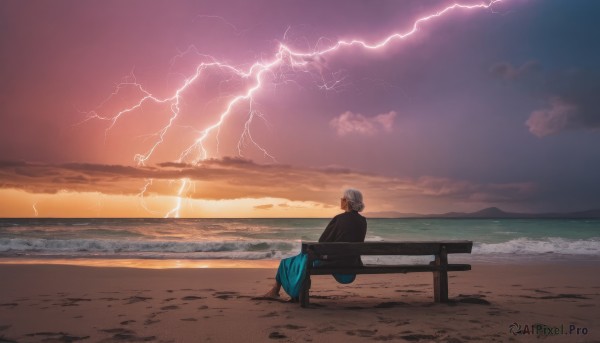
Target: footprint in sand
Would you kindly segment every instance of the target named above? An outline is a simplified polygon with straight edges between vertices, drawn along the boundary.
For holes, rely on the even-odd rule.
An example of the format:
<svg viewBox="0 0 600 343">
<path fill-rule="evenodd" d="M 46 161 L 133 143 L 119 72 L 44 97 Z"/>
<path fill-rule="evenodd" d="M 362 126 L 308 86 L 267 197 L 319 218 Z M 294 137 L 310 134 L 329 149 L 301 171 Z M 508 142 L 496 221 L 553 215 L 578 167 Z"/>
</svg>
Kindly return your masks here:
<svg viewBox="0 0 600 343">
<path fill-rule="evenodd" d="M 79 306 L 79 303 L 82 302 L 90 302 L 91 300 L 92 299 L 82 298 L 66 298 L 62 304 L 59 305 L 64 307 L 73 306 Z"/>
<path fill-rule="evenodd" d="M 348 306 L 344 307 L 344 309 L 349 310 L 363 310 L 367 309 L 367 307 L 353 306 Z"/>
<path fill-rule="evenodd" d="M 99 300 L 110 301 L 114 301 L 121 300 L 121 299 L 110 297 L 107 297 L 103 298 L 99 298 Z"/>
<path fill-rule="evenodd" d="M 160 320 L 146 319 L 148 320 L 144 321 L 144 325 L 152 325 L 160 322 Z"/>
<path fill-rule="evenodd" d="M 390 341 L 394 340 L 394 341 L 398 340 L 398 338 L 399 336 L 391 334 L 389 335 L 382 335 L 374 337 L 373 338 L 374 340 L 379 341 Z"/>
<path fill-rule="evenodd" d="M 486 305 L 490 305 L 492 304 L 488 301 L 487 300 L 475 297 L 464 297 L 466 298 L 462 298 L 458 299 L 458 302 L 462 303 L 475 304 Z"/>
<path fill-rule="evenodd" d="M 463 343 L 463 340 L 460 339 L 455 337 L 446 337 L 444 340 L 445 343 Z"/>
<path fill-rule="evenodd" d="M 212 295 L 215 297 L 220 299 L 227 300 L 234 297 L 238 297 L 239 292 L 224 291 L 220 291 L 222 292 L 216 292 Z"/>
<path fill-rule="evenodd" d="M 193 296 L 187 296 L 180 298 L 185 301 L 189 301 L 196 300 L 204 299 L 207 297 L 195 296 L 191 295 Z"/>
<path fill-rule="evenodd" d="M 61 332 L 39 332 L 35 333 L 25 334 L 29 337 L 34 337 L 38 336 L 45 337 L 41 341 L 64 342 L 71 342 L 89 339 L 90 336 L 77 336 L 71 335 L 67 333 Z"/>
<path fill-rule="evenodd" d="M 288 324 L 286 325 L 281 325 L 272 327 L 275 328 L 283 328 L 293 330 L 297 330 L 307 328 L 304 326 L 296 325 L 292 324 Z"/>
<path fill-rule="evenodd" d="M 259 301 L 261 300 L 273 302 L 287 303 L 290 302 L 290 301 L 279 298 L 264 297 L 260 296 L 262 297 L 254 297 L 250 298 L 250 300 Z"/>
<path fill-rule="evenodd" d="M 491 303 L 483 298 L 487 297 L 486 296 L 482 294 L 459 294 L 458 299 L 454 300 L 448 302 L 449 305 L 454 305 L 457 303 L 456 302 L 472 304 L 489 305 L 491 305 Z"/>
<path fill-rule="evenodd" d="M 175 305 L 171 305 L 167 306 L 161 307 L 161 310 L 172 310 L 179 309 L 179 306 Z"/>
<path fill-rule="evenodd" d="M 271 332 L 268 337 L 271 339 L 280 339 L 287 338 L 287 336 L 276 331 L 275 332 Z"/>
<path fill-rule="evenodd" d="M 396 322 L 395 320 L 386 318 L 384 317 L 378 316 L 377 319 L 378 317 L 378 322 L 381 323 L 386 324 L 390 324 Z"/>
<path fill-rule="evenodd" d="M 590 299 L 580 294 L 561 294 L 563 293 L 556 295 L 544 296 L 538 298 L 540 299 Z"/>
<path fill-rule="evenodd" d="M 127 301 L 126 304 L 131 304 L 141 302 L 152 299 L 151 297 L 135 296 L 133 296 L 128 298 L 122 299 Z"/>
<path fill-rule="evenodd" d="M 407 341 L 415 341 L 428 340 L 432 340 L 436 338 L 436 336 L 423 334 L 411 334 L 407 335 L 404 335 L 399 337 Z"/>
<path fill-rule="evenodd" d="M 537 293 L 541 293 L 550 294 L 551 292 L 543 290 L 537 289 L 528 289 L 526 290 L 531 290 Z"/>
<path fill-rule="evenodd" d="M 366 337 L 371 337 L 377 333 L 377 330 L 370 330 L 356 329 L 358 330 L 354 330 L 346 331 L 346 334 L 351 336 Z"/>
<path fill-rule="evenodd" d="M 403 302 L 395 302 L 391 301 L 393 302 L 383 302 L 373 307 L 378 308 L 390 308 L 402 306 L 406 306 L 407 304 Z"/>
<path fill-rule="evenodd" d="M 198 320 L 195 318 L 183 318 L 179 320 L 184 321 L 196 322 Z"/>
<path fill-rule="evenodd" d="M 154 336 L 149 336 L 143 337 L 137 336 L 135 332 L 131 330 L 122 328 L 117 328 L 113 329 L 105 329 L 100 331 L 108 333 L 113 334 L 112 339 L 122 341 L 153 341 L 157 338 Z"/>
<path fill-rule="evenodd" d="M 577 294 L 566 294 L 560 293 L 562 294 L 553 295 L 539 296 L 539 297 L 524 295 L 519 296 L 523 298 L 536 299 L 588 299 L 590 298 L 583 296 L 585 295 Z"/>
<path fill-rule="evenodd" d="M 144 325 L 151 325 L 160 322 L 160 320 L 154 318 L 160 314 L 165 312 L 153 312 L 148 315 L 148 320 L 147 318 L 144 322 Z"/>
<path fill-rule="evenodd" d="M 323 333 L 337 331 L 335 327 L 331 326 L 325 326 L 327 327 L 319 328 L 315 331 L 318 333 Z"/>
</svg>

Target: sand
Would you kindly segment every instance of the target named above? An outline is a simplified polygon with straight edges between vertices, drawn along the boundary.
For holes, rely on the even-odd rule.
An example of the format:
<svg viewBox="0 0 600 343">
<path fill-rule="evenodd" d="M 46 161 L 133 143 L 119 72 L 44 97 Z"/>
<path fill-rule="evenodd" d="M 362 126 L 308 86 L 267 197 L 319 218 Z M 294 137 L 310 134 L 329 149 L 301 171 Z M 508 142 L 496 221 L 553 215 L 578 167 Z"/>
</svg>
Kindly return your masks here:
<svg viewBox="0 0 600 343">
<path fill-rule="evenodd" d="M 572 261 L 515 264 L 474 263 L 472 271 L 450 273 L 449 292 L 451 301 L 446 304 L 433 303 L 432 275 L 428 273 L 377 275 L 360 275 L 352 285 L 339 285 L 329 276 L 314 276 L 310 309 L 301 309 L 298 304 L 288 302 L 285 295 L 279 300 L 255 299 L 269 289 L 276 270 L 268 268 L 149 269 L 52 265 L 0 265 L 0 342 L 123 342 L 138 341 L 161 342 L 367 342 L 371 341 L 410 342 L 600 342 L 600 279 L 598 262 Z M 548 335 L 551 329 L 567 332 L 573 328 L 572 334 Z M 513 330 L 519 326 L 528 333 L 514 334 L 509 330 L 512 324 Z"/>
</svg>

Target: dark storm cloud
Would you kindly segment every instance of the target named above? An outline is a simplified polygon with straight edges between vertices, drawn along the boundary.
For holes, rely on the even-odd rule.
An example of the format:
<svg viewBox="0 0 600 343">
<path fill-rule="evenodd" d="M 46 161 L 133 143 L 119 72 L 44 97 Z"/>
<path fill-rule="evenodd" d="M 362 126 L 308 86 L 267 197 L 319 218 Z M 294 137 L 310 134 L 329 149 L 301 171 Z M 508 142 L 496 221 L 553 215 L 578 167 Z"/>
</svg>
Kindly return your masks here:
<svg viewBox="0 0 600 343">
<path fill-rule="evenodd" d="M 543 101 L 543 106 L 531 112 L 525 123 L 531 133 L 539 137 L 557 134 L 565 131 L 582 130 L 600 130 L 600 98 L 597 94 L 600 87 L 600 75 L 593 71 L 578 69 L 569 69 L 558 72 L 543 72 L 540 63 L 532 60 L 517 66 L 507 62 L 496 63 L 490 68 L 490 72 L 493 76 L 506 80 L 527 85 L 538 93 L 535 95 Z M 527 77 L 537 73 L 539 77 Z"/>
<path fill-rule="evenodd" d="M 394 203 L 400 198 L 414 197 L 448 199 L 466 202 L 502 202 L 528 198 L 536 190 L 532 183 L 485 184 L 439 177 L 400 178 L 359 172 L 341 168 L 302 168 L 278 164 L 259 164 L 241 158 L 210 159 L 194 166 L 184 164 L 164 163 L 157 166 L 130 167 L 126 166 L 91 164 L 66 164 L 56 165 L 16 162 L 0 162 L 0 188 L 20 189 L 33 193 L 56 193 L 61 191 L 88 192 L 100 192 L 106 194 L 118 194 L 135 195 L 139 193 L 146 180 L 154 180 L 147 190 L 148 194 L 173 195 L 173 181 L 186 178 L 199 185 L 190 197 L 206 199 L 227 199 L 271 197 L 285 198 L 296 201 L 313 201 L 325 203 L 336 197 L 343 188 L 353 186 L 364 190 L 379 203 Z M 268 210 L 270 204 L 263 204 L 256 208 Z"/>
<path fill-rule="evenodd" d="M 583 70 L 567 70 L 549 79 L 546 85 L 547 98 L 545 106 L 532 112 L 526 123 L 532 133 L 539 137 L 555 134 L 565 131 L 580 130 L 591 130 L 598 131 L 600 127 L 600 98 L 597 93 L 600 88 L 600 74 Z"/>
</svg>

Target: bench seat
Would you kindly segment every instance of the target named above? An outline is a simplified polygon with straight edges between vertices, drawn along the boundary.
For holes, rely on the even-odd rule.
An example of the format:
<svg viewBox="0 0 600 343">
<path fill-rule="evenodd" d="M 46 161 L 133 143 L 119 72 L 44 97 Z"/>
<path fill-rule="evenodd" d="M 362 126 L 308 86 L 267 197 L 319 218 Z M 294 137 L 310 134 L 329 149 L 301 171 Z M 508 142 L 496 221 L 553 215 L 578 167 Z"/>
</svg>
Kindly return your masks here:
<svg viewBox="0 0 600 343">
<path fill-rule="evenodd" d="M 472 241 L 458 240 L 456 241 L 370 242 L 302 242 L 302 252 L 307 254 L 306 265 L 306 275 L 300 290 L 299 302 L 302 307 L 307 307 L 309 303 L 311 283 L 311 275 L 352 274 L 389 274 L 398 273 L 402 274 L 416 272 L 429 272 L 433 274 L 434 302 L 448 302 L 448 272 L 463 271 L 471 270 L 471 264 L 448 264 L 448 254 L 460 253 L 464 254 L 471 253 L 472 247 Z M 313 265 L 314 261 L 338 261 L 348 257 L 364 256 L 362 255 L 401 256 L 431 256 L 435 258 L 428 264 L 413 264 L 385 265 L 369 264 L 358 266 Z"/>
<path fill-rule="evenodd" d="M 433 272 L 446 270 L 447 271 L 466 271 L 471 270 L 471 265 L 467 264 L 448 264 L 447 266 L 425 265 L 369 265 L 346 267 L 313 267 L 310 272 L 311 275 L 329 275 L 334 273 L 343 274 L 379 274 L 400 273 L 423 272 Z"/>
</svg>

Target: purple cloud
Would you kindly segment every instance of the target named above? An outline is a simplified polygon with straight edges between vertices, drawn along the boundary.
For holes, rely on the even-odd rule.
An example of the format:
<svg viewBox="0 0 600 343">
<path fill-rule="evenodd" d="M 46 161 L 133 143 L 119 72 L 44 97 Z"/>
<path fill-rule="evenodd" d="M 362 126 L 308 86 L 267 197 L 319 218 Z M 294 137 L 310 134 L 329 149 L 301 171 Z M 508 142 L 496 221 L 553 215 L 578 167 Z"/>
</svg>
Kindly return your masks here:
<svg viewBox="0 0 600 343">
<path fill-rule="evenodd" d="M 549 107 L 533 111 L 526 123 L 530 132 L 538 137 L 542 137 L 558 133 L 566 129 L 579 126 L 578 121 L 578 107 L 567 102 L 560 98 L 556 97 L 550 100 Z"/>
<path fill-rule="evenodd" d="M 361 135 L 373 135 L 382 130 L 388 132 L 392 132 L 393 123 L 396 116 L 397 115 L 395 111 L 379 114 L 373 117 L 367 117 L 359 113 L 355 113 L 347 111 L 330 120 L 330 126 L 334 128 L 339 136 L 344 136 L 351 133 L 355 133 Z"/>
</svg>

